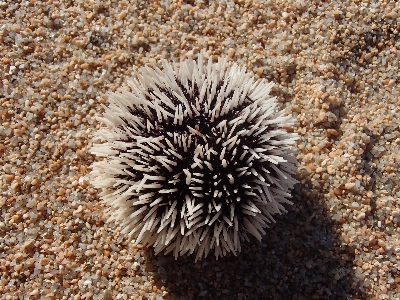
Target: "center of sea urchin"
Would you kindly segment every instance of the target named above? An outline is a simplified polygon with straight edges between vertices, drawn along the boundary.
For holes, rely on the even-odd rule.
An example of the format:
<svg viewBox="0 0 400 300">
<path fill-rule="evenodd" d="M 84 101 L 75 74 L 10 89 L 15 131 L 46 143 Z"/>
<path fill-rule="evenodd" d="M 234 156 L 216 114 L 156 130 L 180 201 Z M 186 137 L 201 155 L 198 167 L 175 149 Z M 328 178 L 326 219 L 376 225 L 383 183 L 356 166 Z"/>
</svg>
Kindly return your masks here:
<svg viewBox="0 0 400 300">
<path fill-rule="evenodd" d="M 161 195 L 159 205 L 165 205 L 165 210 L 157 210 L 157 217 L 161 218 L 171 207 L 176 200 L 175 210 L 180 213 L 186 201 L 194 199 L 199 199 L 195 203 L 202 206 L 194 216 L 207 222 L 215 221 L 216 216 L 222 220 L 232 220 L 233 214 L 237 216 L 239 223 L 242 218 L 242 209 L 236 209 L 237 205 L 254 193 L 249 184 L 258 174 L 257 169 L 264 168 L 273 176 L 275 171 L 265 163 L 256 164 L 245 156 L 250 153 L 249 149 L 258 148 L 257 139 L 245 134 L 257 122 L 257 118 L 253 119 L 251 124 L 230 121 L 236 119 L 246 106 L 253 102 L 250 99 L 234 107 L 230 107 L 226 113 L 212 119 L 207 113 L 215 108 L 221 88 L 225 85 L 223 80 L 217 85 L 215 95 L 211 101 L 211 107 L 205 108 L 206 102 L 200 104 L 199 114 L 186 117 L 176 123 L 176 117 L 158 122 L 156 109 L 149 108 L 151 115 L 132 107 L 130 112 L 140 118 L 143 124 L 152 124 L 143 131 L 142 137 L 162 137 L 159 147 L 153 147 L 152 151 L 143 151 L 139 156 L 146 161 L 151 153 L 151 166 L 155 170 L 144 173 L 128 167 L 126 176 L 118 176 L 130 180 L 139 180 L 145 176 L 166 178 L 159 181 L 162 187 L 147 188 L 146 193 L 154 193 L 155 199 Z M 196 111 L 196 102 L 199 98 L 199 90 L 196 85 L 191 95 L 177 79 L 177 82 L 190 106 L 192 111 Z M 184 113 L 181 102 L 166 89 L 158 87 L 161 92 L 178 108 L 174 112 L 180 115 Z M 147 101 L 153 101 L 160 98 L 149 89 Z M 165 156 L 165 151 L 169 148 L 168 163 L 157 160 L 161 156 Z M 225 103 L 233 97 L 233 90 L 221 103 Z M 167 105 L 160 103 L 163 109 L 168 110 Z M 134 138 L 128 142 L 136 142 Z"/>
</svg>

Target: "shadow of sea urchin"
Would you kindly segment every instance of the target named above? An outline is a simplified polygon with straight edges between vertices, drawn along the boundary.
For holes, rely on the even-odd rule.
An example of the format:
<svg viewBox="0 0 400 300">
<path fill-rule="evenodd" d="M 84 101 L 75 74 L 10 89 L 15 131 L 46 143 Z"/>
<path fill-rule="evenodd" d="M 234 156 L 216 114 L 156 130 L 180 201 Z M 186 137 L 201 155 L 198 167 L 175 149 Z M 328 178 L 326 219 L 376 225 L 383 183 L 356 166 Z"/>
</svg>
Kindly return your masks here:
<svg viewBox="0 0 400 300">
<path fill-rule="evenodd" d="M 163 60 L 163 69 L 144 67 L 128 84 L 133 92 L 111 93 L 109 99 L 110 105 L 99 120 L 107 126 L 98 132 L 97 142 L 92 149 L 92 153 L 105 159 L 93 164 L 92 182 L 95 187 L 102 189 L 100 196 L 108 205 L 110 219 L 118 221 L 134 242 L 153 246 L 156 252 L 173 252 L 174 256 L 196 253 L 196 261 L 214 250 L 216 258 L 230 252 L 235 254 L 241 250 L 240 241 L 247 238 L 248 232 L 260 240 L 268 223 L 273 221 L 273 215 L 285 210 L 282 204 L 291 204 L 289 191 L 297 181 L 292 176 L 296 162 L 293 148 L 297 134 L 289 133 L 283 128 L 293 124 L 293 119 L 277 109 L 277 102 L 269 94 L 273 84 L 262 80 L 255 81 L 252 75 L 236 64 L 228 64 L 226 58 L 220 58 L 217 63 L 203 62 L 203 54 L 199 54 L 198 63 L 191 59 L 183 60 L 175 69 Z"/>
</svg>

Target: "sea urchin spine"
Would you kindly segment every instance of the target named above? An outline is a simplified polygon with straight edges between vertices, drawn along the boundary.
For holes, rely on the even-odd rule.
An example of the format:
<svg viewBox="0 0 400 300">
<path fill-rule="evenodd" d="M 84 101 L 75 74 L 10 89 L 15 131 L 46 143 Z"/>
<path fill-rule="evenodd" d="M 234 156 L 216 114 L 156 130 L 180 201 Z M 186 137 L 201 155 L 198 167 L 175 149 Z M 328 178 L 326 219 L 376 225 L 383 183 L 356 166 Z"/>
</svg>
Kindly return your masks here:
<svg viewBox="0 0 400 300">
<path fill-rule="evenodd" d="M 214 64 L 211 59 L 204 63 L 202 52 L 196 62 L 189 57 L 173 68 L 164 60 L 162 70 L 155 66 L 142 68 L 128 83 L 132 92 L 112 93 L 109 97 L 110 104 L 99 119 L 106 126 L 99 131 L 91 152 L 104 159 L 93 164 L 92 184 L 102 190 L 100 196 L 108 205 L 110 219 L 118 222 L 134 242 L 153 246 L 156 252 L 173 252 L 174 256 L 196 253 L 196 260 L 207 255 L 213 249 L 217 258 L 231 252 L 235 254 L 241 250 L 240 242 L 250 233 L 260 240 L 268 223 L 273 221 L 273 215 L 285 211 L 283 204 L 289 204 L 290 190 L 297 181 L 292 177 L 296 163 L 293 146 L 298 136 L 283 129 L 293 124 L 293 119 L 277 109 L 277 101 L 268 94 L 274 84 L 261 80 L 255 81 L 252 75 L 236 64 L 228 64 L 226 58 L 221 58 Z"/>
</svg>

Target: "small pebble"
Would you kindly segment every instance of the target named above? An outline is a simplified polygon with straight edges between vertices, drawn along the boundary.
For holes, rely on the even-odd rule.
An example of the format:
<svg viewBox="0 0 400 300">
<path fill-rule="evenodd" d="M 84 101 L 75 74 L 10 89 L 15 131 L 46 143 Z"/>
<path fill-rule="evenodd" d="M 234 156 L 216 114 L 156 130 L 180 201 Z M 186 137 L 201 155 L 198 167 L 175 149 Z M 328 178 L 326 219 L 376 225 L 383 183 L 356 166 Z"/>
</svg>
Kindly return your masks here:
<svg viewBox="0 0 400 300">
<path fill-rule="evenodd" d="M 359 213 L 356 217 L 356 220 L 359 221 L 364 220 L 366 215 L 365 212 L 363 212 Z"/>
<path fill-rule="evenodd" d="M 355 187 L 355 183 L 351 182 L 347 182 L 349 183 L 345 183 L 345 188 L 346 190 L 350 190 L 354 188 Z"/>
</svg>

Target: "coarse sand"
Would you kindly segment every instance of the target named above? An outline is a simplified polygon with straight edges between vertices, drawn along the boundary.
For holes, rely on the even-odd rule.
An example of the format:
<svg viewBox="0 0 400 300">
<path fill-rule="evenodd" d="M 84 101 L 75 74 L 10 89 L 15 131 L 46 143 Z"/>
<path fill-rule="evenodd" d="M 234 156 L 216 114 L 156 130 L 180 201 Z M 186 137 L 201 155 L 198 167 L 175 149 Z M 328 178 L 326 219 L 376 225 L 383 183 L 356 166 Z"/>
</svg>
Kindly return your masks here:
<svg viewBox="0 0 400 300">
<path fill-rule="evenodd" d="M 400 299 L 400 130 L 400 90 L 399 86 L 400 42 L 400 4 L 395 1 L 305 1 L 301 0 L 231 1 L 109 1 L 87 0 L 65 1 L 7 1 L 0 1 L 0 175 L 0 299 L 308 299 Z M 102 113 L 101 103 L 107 104 L 107 93 L 127 88 L 126 82 L 135 69 L 163 58 L 173 62 L 190 55 L 196 56 L 202 49 L 215 60 L 224 54 L 257 76 L 276 83 L 273 92 L 282 107 L 298 119 L 292 130 L 301 136 L 297 144 L 299 164 L 296 177 L 300 182 L 293 191 L 293 205 L 271 225 L 261 243 L 254 239 L 244 244 L 240 255 L 221 258 L 217 261 L 211 256 L 195 263 L 192 256 L 175 260 L 172 256 L 154 255 L 151 249 L 132 245 L 117 224 L 105 222 L 104 206 L 87 177 L 95 158 L 90 153 L 93 133 L 101 126 L 94 116 Z"/>
</svg>

